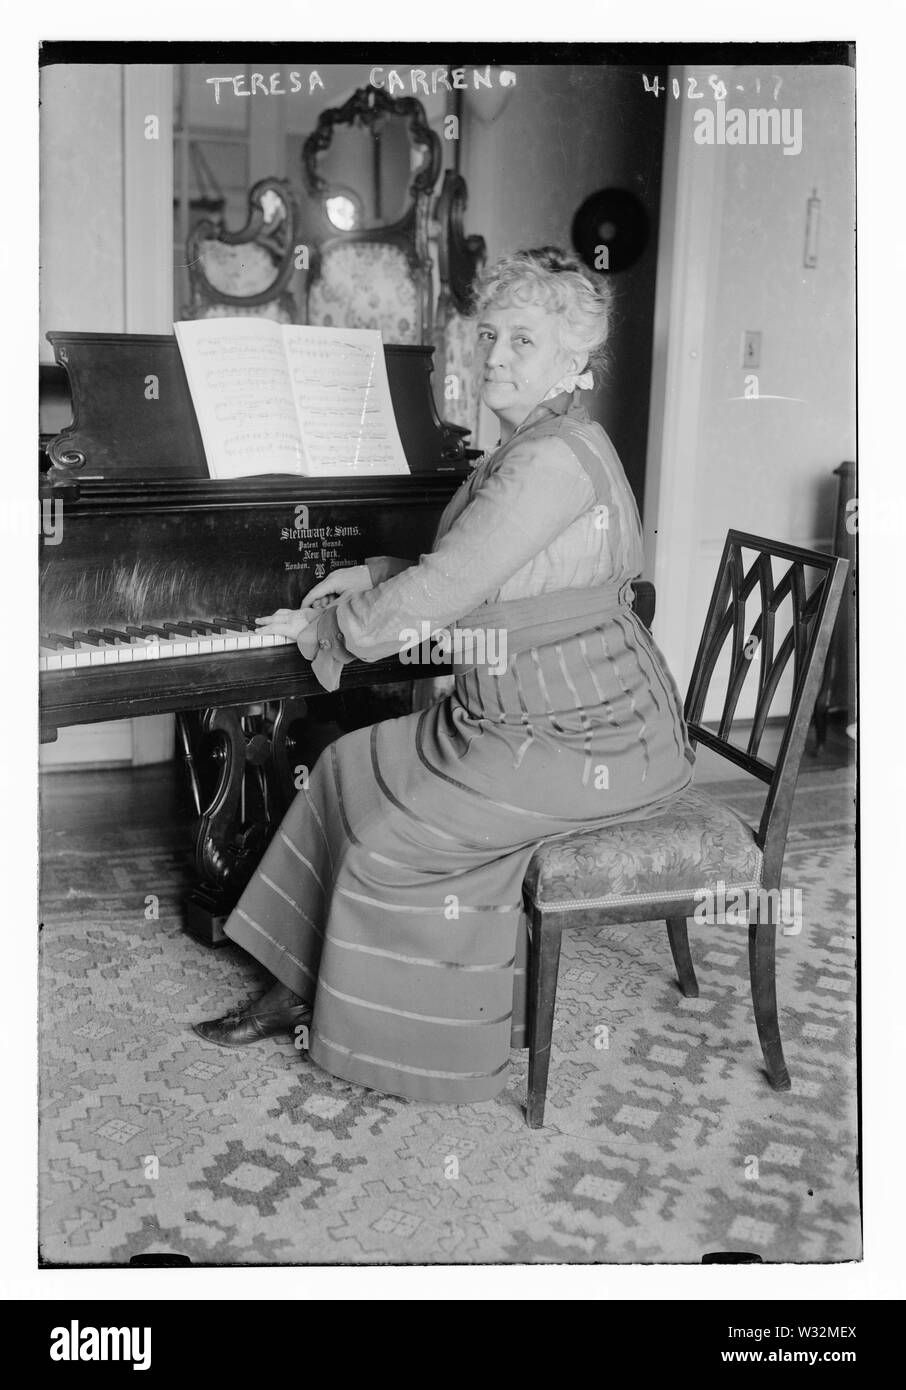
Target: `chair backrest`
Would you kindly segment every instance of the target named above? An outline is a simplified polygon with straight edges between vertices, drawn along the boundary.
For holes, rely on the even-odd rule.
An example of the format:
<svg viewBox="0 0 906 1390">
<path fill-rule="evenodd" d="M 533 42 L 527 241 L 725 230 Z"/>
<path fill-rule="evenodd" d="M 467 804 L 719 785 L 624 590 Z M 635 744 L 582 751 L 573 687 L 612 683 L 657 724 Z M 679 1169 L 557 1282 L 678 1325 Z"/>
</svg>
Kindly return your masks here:
<svg viewBox="0 0 906 1390">
<path fill-rule="evenodd" d="M 769 785 L 757 837 L 764 856 L 764 882 L 770 886 L 776 882 L 782 863 L 794 791 L 812 713 L 848 567 L 845 559 L 729 530 L 685 702 L 685 716 L 691 741 L 708 747 Z M 778 755 L 773 763 L 759 754 L 774 700 L 782 687 L 790 692 Z M 719 666 L 727 681 L 717 731 L 701 723 L 706 702 Z M 733 742 L 734 726 L 743 721 L 738 712 L 744 689 L 748 692 L 746 710 L 752 726 L 743 742 Z M 782 681 L 792 657 L 791 680 Z"/>
<path fill-rule="evenodd" d="M 428 344 L 431 340 L 432 307 L 432 268 L 428 240 L 430 202 L 441 165 L 440 140 L 427 122 L 422 104 L 415 97 L 390 98 L 384 90 L 370 86 L 357 90 L 341 107 L 325 110 L 303 145 L 302 162 L 307 191 L 314 201 L 315 242 L 306 283 L 307 297 L 305 320 L 309 324 L 380 329 L 386 344 Z M 363 147 L 337 162 L 342 174 L 330 173 L 330 158 L 344 133 L 348 140 L 364 141 Z"/>
<path fill-rule="evenodd" d="M 420 272 L 415 272 L 403 246 L 363 238 L 348 242 L 333 240 L 324 244 L 313 254 L 311 271 L 307 283 L 306 323 L 328 327 L 379 329 L 386 344 L 421 345 L 425 322 Z"/>
<path fill-rule="evenodd" d="M 295 302 L 287 287 L 294 270 L 294 249 L 296 241 L 297 205 L 288 181 L 268 177 L 255 184 L 249 192 L 247 224 L 238 232 L 228 231 L 222 218 L 205 218 L 197 223 L 188 237 L 187 253 L 192 301 L 182 311 L 190 319 L 242 315 L 262 316 L 286 323 L 298 320 Z"/>
</svg>

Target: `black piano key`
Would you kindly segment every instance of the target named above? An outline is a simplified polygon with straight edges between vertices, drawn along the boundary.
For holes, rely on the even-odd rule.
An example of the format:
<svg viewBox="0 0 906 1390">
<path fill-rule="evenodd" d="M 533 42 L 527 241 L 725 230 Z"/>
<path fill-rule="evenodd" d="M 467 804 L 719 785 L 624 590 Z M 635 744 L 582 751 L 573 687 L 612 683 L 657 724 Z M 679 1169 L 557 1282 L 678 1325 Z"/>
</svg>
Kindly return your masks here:
<svg viewBox="0 0 906 1390">
<path fill-rule="evenodd" d="M 101 631 L 113 642 L 118 643 L 132 644 L 132 639 L 127 633 L 119 630 L 106 628 Z"/>
<path fill-rule="evenodd" d="M 68 637 L 52 632 L 46 635 L 46 640 L 57 649 L 74 649 L 78 644 L 76 640 L 72 637 Z"/>
<path fill-rule="evenodd" d="M 106 644 L 106 639 L 103 639 L 98 631 L 90 630 L 86 632 L 80 631 L 73 631 L 72 635 L 76 642 L 82 645 L 95 646 Z"/>
<path fill-rule="evenodd" d="M 215 635 L 221 633 L 222 629 L 215 621 L 196 619 L 190 619 L 190 626 L 202 636 L 206 636 Z"/>
<path fill-rule="evenodd" d="M 242 632 L 250 630 L 250 624 L 246 621 L 231 619 L 215 618 L 214 622 L 221 628 L 228 631 L 233 631 Z M 251 624 L 251 630 L 254 630 L 254 624 Z"/>
<path fill-rule="evenodd" d="M 136 634 L 146 638 L 155 636 L 166 640 L 170 639 L 171 634 L 163 628 L 154 626 L 149 624 L 143 624 L 139 628 L 126 630 L 136 632 Z"/>
<path fill-rule="evenodd" d="M 95 642 L 102 645 L 115 645 L 114 640 L 108 635 L 106 630 L 94 629 L 89 629 L 87 635 Z"/>
<path fill-rule="evenodd" d="M 204 634 L 197 631 L 193 623 L 186 622 L 165 622 L 164 627 L 170 636 L 175 636 L 196 637 Z"/>
</svg>

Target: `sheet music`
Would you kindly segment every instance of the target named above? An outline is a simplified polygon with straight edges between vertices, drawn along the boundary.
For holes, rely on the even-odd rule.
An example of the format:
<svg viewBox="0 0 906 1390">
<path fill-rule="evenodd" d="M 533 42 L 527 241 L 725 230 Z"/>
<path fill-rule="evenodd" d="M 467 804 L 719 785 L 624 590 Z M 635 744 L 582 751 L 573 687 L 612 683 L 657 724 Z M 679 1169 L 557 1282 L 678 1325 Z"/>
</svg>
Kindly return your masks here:
<svg viewBox="0 0 906 1390">
<path fill-rule="evenodd" d="M 283 328 L 289 374 L 310 471 L 317 476 L 409 473 L 392 406 L 381 334 L 378 330 L 346 329 L 288 325 Z"/>
<path fill-rule="evenodd" d="M 262 318 L 227 317 L 175 323 L 174 327 L 197 415 L 211 477 L 223 479 L 278 473 L 309 474 L 310 470 L 300 430 L 288 369 L 281 325 Z"/>
</svg>

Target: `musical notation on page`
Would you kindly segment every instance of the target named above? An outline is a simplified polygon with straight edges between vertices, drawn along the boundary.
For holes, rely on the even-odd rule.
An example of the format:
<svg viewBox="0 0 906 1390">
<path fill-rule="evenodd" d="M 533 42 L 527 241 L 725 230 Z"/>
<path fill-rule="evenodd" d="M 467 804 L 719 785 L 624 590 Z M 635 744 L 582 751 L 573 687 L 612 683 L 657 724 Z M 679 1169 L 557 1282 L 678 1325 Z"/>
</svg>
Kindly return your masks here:
<svg viewBox="0 0 906 1390">
<path fill-rule="evenodd" d="M 178 323 L 175 328 L 212 478 L 233 478 L 274 473 L 294 473 L 306 476 L 409 473 L 392 406 L 381 335 L 375 330 L 341 329 L 279 324 L 256 318 L 220 318 Z"/>
<path fill-rule="evenodd" d="M 379 331 L 290 326 L 285 332 L 284 339 L 295 402 L 312 471 L 326 476 L 347 473 L 402 473 L 409 472 L 396 424 L 389 388 L 382 341 Z"/>
</svg>

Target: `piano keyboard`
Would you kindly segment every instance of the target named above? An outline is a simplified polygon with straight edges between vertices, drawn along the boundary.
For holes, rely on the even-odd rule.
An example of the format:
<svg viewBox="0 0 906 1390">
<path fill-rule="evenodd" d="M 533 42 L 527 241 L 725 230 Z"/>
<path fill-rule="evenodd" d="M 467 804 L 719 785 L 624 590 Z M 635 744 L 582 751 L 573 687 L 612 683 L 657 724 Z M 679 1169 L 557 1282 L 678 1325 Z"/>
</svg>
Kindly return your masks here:
<svg viewBox="0 0 906 1390">
<path fill-rule="evenodd" d="M 266 635 L 259 633 L 253 620 L 213 618 L 209 620 L 191 620 L 78 631 L 63 635 L 52 632 L 40 636 L 39 670 L 45 671 L 104 666 L 136 662 L 295 645 L 294 640 L 282 635 Z"/>
</svg>

